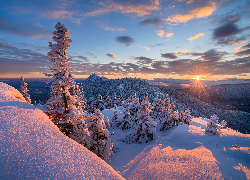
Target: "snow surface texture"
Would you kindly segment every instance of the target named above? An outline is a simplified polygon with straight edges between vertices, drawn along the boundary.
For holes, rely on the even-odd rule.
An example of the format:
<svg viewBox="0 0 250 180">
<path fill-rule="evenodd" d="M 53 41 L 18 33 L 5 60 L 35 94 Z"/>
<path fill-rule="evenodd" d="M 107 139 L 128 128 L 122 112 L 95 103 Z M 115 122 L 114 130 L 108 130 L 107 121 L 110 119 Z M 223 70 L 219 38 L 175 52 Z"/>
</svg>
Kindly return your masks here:
<svg viewBox="0 0 250 180">
<path fill-rule="evenodd" d="M 66 136 L 62 134 L 59 130 L 43 112 L 32 105 L 26 103 L 21 93 L 12 87 L 4 83 L 0 82 L 0 164 L 0 179 L 123 179 L 120 175 L 105 162 L 98 157 L 93 153 Z"/>
<path fill-rule="evenodd" d="M 130 132 L 129 130 L 122 130 L 118 128 L 110 129 L 110 132 L 114 131 L 114 139 L 115 155 L 111 157 L 111 166 L 122 175 L 125 179 L 210 179 L 223 179 L 250 180 L 250 135 L 241 133 L 229 128 L 222 129 L 215 135 L 205 131 L 208 119 L 202 118 L 193 118 L 192 125 L 184 124 L 176 127 L 169 131 L 161 131 L 157 130 L 157 136 L 155 140 L 140 144 L 128 144 L 124 142 L 126 134 Z M 112 117 L 115 110 L 113 109 L 101 111 L 105 117 Z M 123 115 L 121 107 L 117 107 L 118 120 L 122 119 Z"/>
</svg>

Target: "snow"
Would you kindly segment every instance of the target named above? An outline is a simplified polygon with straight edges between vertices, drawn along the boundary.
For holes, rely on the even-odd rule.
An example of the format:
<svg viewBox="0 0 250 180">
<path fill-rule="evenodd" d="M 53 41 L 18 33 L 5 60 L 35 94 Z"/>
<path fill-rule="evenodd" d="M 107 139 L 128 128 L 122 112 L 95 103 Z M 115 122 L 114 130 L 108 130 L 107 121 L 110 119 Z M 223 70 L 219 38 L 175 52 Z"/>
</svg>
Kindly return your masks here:
<svg viewBox="0 0 250 180">
<path fill-rule="evenodd" d="M 167 131 L 160 131 L 158 127 L 156 130 L 156 138 L 147 143 L 137 144 L 139 143 L 126 144 L 126 136 L 131 130 L 122 130 L 118 128 L 110 128 L 108 132 L 114 132 L 114 156 L 111 156 L 111 164 L 109 165 L 94 154 L 68 137 L 64 136 L 42 111 L 27 103 L 19 92 L 13 88 L 3 83 L 0 83 L 0 162 L 0 179 L 122 179 L 121 175 L 127 179 L 242 179 L 240 180 L 250 179 L 250 135 L 241 133 L 229 128 L 220 129 L 216 135 L 205 131 L 208 119 L 204 118 L 192 118 L 191 125 L 181 124 Z M 105 118 L 113 118 L 115 108 L 103 110 L 102 113 Z M 117 107 L 118 121 L 124 116 L 122 107 Z"/>
<path fill-rule="evenodd" d="M 157 130 L 157 136 L 155 140 L 140 144 L 129 144 L 125 143 L 125 136 L 131 131 L 117 128 L 110 130 L 115 132 L 114 138 L 115 155 L 111 157 L 111 166 L 122 175 L 125 179 L 242 179 L 240 180 L 250 179 L 250 134 L 243 134 L 229 128 L 221 129 L 217 135 L 205 132 L 208 119 L 204 118 L 193 118 L 190 126 L 186 124 L 177 126 L 169 131 L 161 131 Z M 114 109 L 101 111 L 105 117 L 110 117 L 113 115 Z M 123 108 L 119 107 L 117 109 L 119 115 Z M 122 120 L 122 116 L 118 116 L 118 120 Z M 237 143 L 239 147 L 234 147 Z"/>
<path fill-rule="evenodd" d="M 0 179 L 123 179 L 112 167 L 81 145 L 62 134 L 54 124 L 48 118 L 42 111 L 27 103 L 20 93 L 12 87 L 4 83 L 0 82 L 0 160 Z"/>
</svg>

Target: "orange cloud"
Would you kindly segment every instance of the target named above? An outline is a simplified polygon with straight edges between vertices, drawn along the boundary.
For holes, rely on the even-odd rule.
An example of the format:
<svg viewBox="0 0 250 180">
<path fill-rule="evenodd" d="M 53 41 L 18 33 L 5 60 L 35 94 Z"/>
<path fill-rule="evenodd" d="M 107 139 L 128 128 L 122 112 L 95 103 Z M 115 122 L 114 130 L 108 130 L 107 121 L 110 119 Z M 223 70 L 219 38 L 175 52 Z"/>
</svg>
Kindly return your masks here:
<svg viewBox="0 0 250 180">
<path fill-rule="evenodd" d="M 186 40 L 190 40 L 191 43 L 193 40 L 199 38 L 197 37 L 202 37 L 206 34 L 200 33 L 198 34 L 194 35 L 196 36 L 191 37 L 188 39 Z"/>
<path fill-rule="evenodd" d="M 142 47 L 144 46 L 140 46 L 139 47 L 147 49 L 145 50 L 150 50 L 150 48 L 151 47 L 147 46 Z"/>
<path fill-rule="evenodd" d="M 123 27 L 119 28 L 116 28 L 105 26 L 102 24 L 100 24 L 99 27 L 100 27 L 107 31 L 119 32 L 126 31 L 126 29 L 122 28 Z"/>
<path fill-rule="evenodd" d="M 116 57 L 113 53 L 110 53 L 106 54 L 106 55 L 113 59 L 117 58 Z"/>
<path fill-rule="evenodd" d="M 63 11 L 59 11 L 53 10 L 55 11 L 49 11 L 41 15 L 43 17 L 51 18 L 53 19 L 57 19 L 61 18 L 64 19 L 69 16 L 72 16 L 72 13 L 64 10 Z"/>
<path fill-rule="evenodd" d="M 174 54 L 187 54 L 191 55 L 191 51 L 185 50 L 177 50 L 179 51 L 174 51 Z"/>
<path fill-rule="evenodd" d="M 171 37 L 174 33 L 165 32 L 165 30 L 157 30 L 156 33 L 159 37 L 163 37 L 163 36 L 167 37 Z"/>
<path fill-rule="evenodd" d="M 147 5 L 148 4 L 133 3 L 129 2 L 123 3 L 117 3 L 112 1 L 111 0 L 109 4 L 105 4 L 104 2 L 98 3 L 102 6 L 104 6 L 105 7 L 101 8 L 95 10 L 91 12 L 86 13 L 84 16 L 96 16 L 106 14 L 112 12 L 120 12 L 124 14 L 135 14 L 135 15 L 140 17 L 142 16 L 149 15 L 154 11 L 160 10 L 160 5 L 159 0 L 150 0 L 151 4 Z"/>
<path fill-rule="evenodd" d="M 211 5 L 209 6 L 207 6 L 196 8 L 192 10 L 188 11 L 188 13 L 184 14 L 176 14 L 171 16 L 166 20 L 168 21 L 178 23 L 184 23 L 192 19 L 196 19 L 206 17 L 212 14 L 218 7 L 218 6 L 215 2 L 211 2 Z"/>
</svg>

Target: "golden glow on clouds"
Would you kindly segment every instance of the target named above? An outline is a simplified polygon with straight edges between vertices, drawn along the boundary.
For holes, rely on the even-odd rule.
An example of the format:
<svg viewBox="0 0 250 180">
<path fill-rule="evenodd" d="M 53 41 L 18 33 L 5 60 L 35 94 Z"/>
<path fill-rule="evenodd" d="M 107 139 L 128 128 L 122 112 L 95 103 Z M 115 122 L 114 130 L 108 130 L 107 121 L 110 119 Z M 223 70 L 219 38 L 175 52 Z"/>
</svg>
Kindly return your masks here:
<svg viewBox="0 0 250 180">
<path fill-rule="evenodd" d="M 165 30 L 157 30 L 156 33 L 159 37 L 163 37 L 163 36 L 167 37 L 171 37 L 174 33 L 165 32 Z"/>
<path fill-rule="evenodd" d="M 191 55 L 191 51 L 185 50 L 177 50 L 179 51 L 174 51 L 174 54 L 187 54 Z"/>
<path fill-rule="evenodd" d="M 197 35 L 191 37 L 188 39 L 186 40 L 190 40 L 191 43 L 194 39 L 200 38 L 198 37 L 202 37 L 206 34 L 200 33 L 199 34 L 195 34 Z"/>
<path fill-rule="evenodd" d="M 178 23 L 185 23 L 190 20 L 192 19 L 196 19 L 206 17 L 212 14 L 218 7 L 218 5 L 214 2 L 212 2 L 211 1 L 210 6 L 206 6 L 193 9 L 194 10 L 190 10 L 185 14 L 176 14 L 171 16 L 166 20 L 168 21 Z"/>
<path fill-rule="evenodd" d="M 154 11 L 160 10 L 160 5 L 159 0 L 150 0 L 151 4 L 147 5 L 148 4 L 137 4 L 129 2 L 123 3 L 117 3 L 112 1 L 108 1 L 111 3 L 107 4 L 101 1 L 99 4 L 104 7 L 95 10 L 91 12 L 86 13 L 85 16 L 94 16 L 103 15 L 112 12 L 119 12 L 125 14 L 134 14 L 137 16 L 141 17 L 147 15 L 149 15 Z"/>
</svg>

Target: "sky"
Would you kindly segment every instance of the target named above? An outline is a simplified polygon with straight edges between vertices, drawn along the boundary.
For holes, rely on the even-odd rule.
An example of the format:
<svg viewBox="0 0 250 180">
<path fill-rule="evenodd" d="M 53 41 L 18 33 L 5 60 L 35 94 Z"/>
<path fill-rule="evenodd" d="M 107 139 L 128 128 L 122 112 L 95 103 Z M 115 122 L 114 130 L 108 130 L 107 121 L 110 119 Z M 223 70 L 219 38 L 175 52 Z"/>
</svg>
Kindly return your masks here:
<svg viewBox="0 0 250 180">
<path fill-rule="evenodd" d="M 72 41 L 68 50 L 68 58 L 73 57 L 70 64 L 74 69 L 73 74 L 75 78 L 85 78 L 94 73 L 110 78 L 136 77 L 146 79 L 162 78 L 185 79 L 196 78 L 214 80 L 229 78 L 250 79 L 250 0 L 142 0 L 110 0 L 104 1 L 86 0 L 82 1 L 74 0 L 50 0 L 36 1 L 9 0 L 0 2 L 0 78 L 18 78 L 22 76 L 26 78 L 45 78 L 44 73 L 50 73 L 49 67 L 53 65 L 48 59 L 47 54 L 50 50 L 48 46 L 48 42 L 54 43 L 52 39 L 52 33 L 57 22 L 62 22 L 70 32 L 69 36 Z"/>
</svg>

